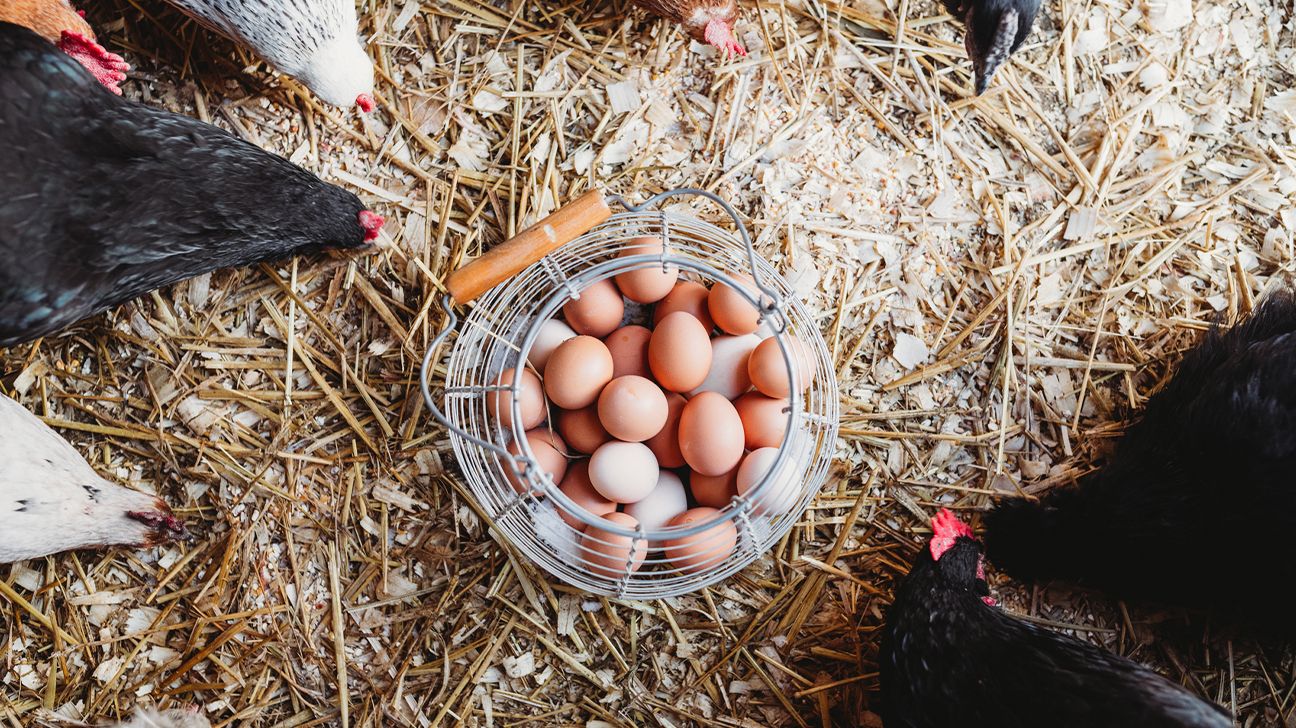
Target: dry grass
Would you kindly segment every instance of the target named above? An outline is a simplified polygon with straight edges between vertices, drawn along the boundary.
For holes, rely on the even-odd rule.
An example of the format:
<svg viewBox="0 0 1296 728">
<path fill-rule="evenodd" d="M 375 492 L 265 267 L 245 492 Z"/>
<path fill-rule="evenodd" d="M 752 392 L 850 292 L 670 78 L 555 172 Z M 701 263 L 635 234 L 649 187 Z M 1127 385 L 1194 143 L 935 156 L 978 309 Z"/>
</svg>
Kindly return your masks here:
<svg viewBox="0 0 1296 728">
<path fill-rule="evenodd" d="M 111 46 L 125 49 L 139 71 L 127 93 L 213 122 L 356 190 L 390 219 L 388 249 L 363 259 L 314 259 L 223 273 L 152 295 L 45 341 L 0 353 L 0 385 L 74 441 L 107 476 L 163 494 L 194 527 L 194 543 L 146 552 L 75 553 L 0 569 L 0 724 L 20 726 L 46 715 L 117 717 L 140 705 L 199 706 L 215 725 L 853 726 L 874 724 L 876 634 L 894 580 L 902 575 L 937 504 L 974 512 L 1003 492 L 1037 493 L 1082 472 L 1208 321 L 1247 310 L 1270 275 L 1292 263 L 1296 169 L 1291 6 L 1271 0 L 1226 6 L 1200 0 L 1187 26 L 1159 32 L 1148 23 L 1178 19 L 1181 3 L 1049 2 L 1029 44 L 984 98 L 972 99 L 959 33 L 933 3 L 811 0 L 746 3 L 741 32 L 753 55 L 722 63 L 671 28 L 620 5 L 363 0 L 363 24 L 380 67 L 380 110 L 367 120 L 327 107 L 151 0 L 112 0 L 91 11 Z M 428 421 L 416 392 L 416 360 L 443 318 L 433 301 L 448 270 L 595 182 L 633 198 L 684 183 L 716 189 L 747 215 L 765 253 L 793 279 L 819 317 L 840 371 L 845 416 L 835 473 L 818 502 L 779 549 L 729 582 L 691 597 L 641 605 L 587 597 L 551 582 L 490 539 L 457 482 L 445 433 Z M 1155 665 L 1194 690 L 1238 709 L 1246 725 L 1294 725 L 1292 654 L 1182 631 L 1180 618 L 1065 590 L 1027 591 L 998 580 L 1007 605 Z M 612 110 L 606 88 L 623 82 L 638 90 L 639 108 Z"/>
</svg>

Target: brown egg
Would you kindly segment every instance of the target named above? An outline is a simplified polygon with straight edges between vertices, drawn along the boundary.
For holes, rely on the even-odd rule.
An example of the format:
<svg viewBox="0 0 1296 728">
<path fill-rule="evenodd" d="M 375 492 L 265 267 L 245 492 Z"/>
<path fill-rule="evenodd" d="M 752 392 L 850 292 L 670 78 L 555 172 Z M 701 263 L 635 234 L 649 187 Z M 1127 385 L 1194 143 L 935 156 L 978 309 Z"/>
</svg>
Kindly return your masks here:
<svg viewBox="0 0 1296 728">
<path fill-rule="evenodd" d="M 560 410 L 556 417 L 557 426 L 562 436 L 573 450 L 586 454 L 592 454 L 604 443 L 612 439 L 611 435 L 603 428 L 597 410 L 597 405 L 591 405 L 587 407 L 575 410 Z"/>
<path fill-rule="evenodd" d="M 613 378 L 629 375 L 636 375 L 644 377 L 651 377 L 647 361 L 648 345 L 652 332 L 643 326 L 629 325 L 620 328 L 608 335 L 604 340 L 613 358 Z"/>
<path fill-rule="evenodd" d="M 688 510 L 672 519 L 667 526 L 686 527 L 714 521 L 713 525 L 694 534 L 666 541 L 664 553 L 669 568 L 688 573 L 698 573 L 721 564 L 733 553 L 737 543 L 737 530 L 732 520 L 719 520 L 720 512 L 714 508 L 701 507 Z"/>
<path fill-rule="evenodd" d="M 616 511 L 617 504 L 601 496 L 594 488 L 590 480 L 588 461 L 583 460 L 570 463 L 566 474 L 559 488 L 563 494 L 575 502 L 577 506 L 590 515 L 602 516 Z M 567 507 L 555 499 L 554 503 L 561 518 L 567 523 L 575 528 L 580 529 L 584 527 L 584 522 L 568 511 Z"/>
<path fill-rule="evenodd" d="M 591 571 L 598 575 L 615 579 L 638 570 L 642 564 L 646 555 L 647 547 L 646 539 L 612 533 L 592 524 L 586 526 L 581 540 L 580 557 Z M 636 529 L 639 525 L 637 519 L 625 513 L 613 512 L 603 515 L 604 520 L 626 529 Z"/>
<path fill-rule="evenodd" d="M 680 281 L 674 287 L 671 292 L 657 304 L 654 310 L 654 324 L 660 323 L 663 318 L 671 313 L 683 311 L 692 315 L 700 321 L 708 334 L 715 328 L 715 324 L 709 312 L 707 301 L 709 293 L 708 289 L 701 284 L 693 281 Z"/>
<path fill-rule="evenodd" d="M 685 398 L 681 395 L 670 391 L 666 394 L 667 406 L 667 416 L 665 424 L 657 434 L 648 439 L 645 443 L 654 454 L 662 468 L 676 468 L 684 466 L 685 462 L 679 447 L 679 419 L 686 404 Z"/>
<path fill-rule="evenodd" d="M 569 301 L 563 307 L 563 314 L 569 326 L 577 333 L 600 338 L 606 336 L 620 326 L 624 315 L 624 302 L 619 291 L 611 281 L 605 279 L 588 286 L 580 292 L 580 297 Z"/>
<path fill-rule="evenodd" d="M 727 472 L 717 476 L 706 476 L 691 470 L 689 477 L 689 488 L 698 504 L 713 508 L 721 508 L 729 504 L 732 498 L 737 495 L 736 477 L 738 470 L 738 465 Z"/>
<path fill-rule="evenodd" d="M 519 401 L 521 412 L 521 425 L 524 430 L 532 429 L 544 421 L 546 414 L 546 408 L 543 391 L 539 377 L 528 369 L 524 369 L 521 378 Z M 513 423 L 512 411 L 513 395 L 509 390 L 493 390 L 487 392 L 485 401 L 488 413 L 497 419 L 503 428 L 511 430 Z M 495 386 L 512 387 L 515 370 L 511 368 L 503 371 L 495 380 Z"/>
<path fill-rule="evenodd" d="M 657 434 L 665 424 L 668 413 L 667 397 L 653 381 L 640 376 L 628 375 L 613 379 L 601 392 L 597 404 L 600 421 L 607 432 L 617 439 L 629 442 L 642 442 Z"/>
<path fill-rule="evenodd" d="M 566 446 L 557 435 L 546 429 L 540 428 L 526 432 L 526 438 L 540 471 L 549 475 L 555 485 L 562 482 L 567 470 Z M 503 461 L 506 478 L 518 493 L 525 491 L 524 480 L 515 475 L 510 464 Z M 515 455 L 521 455 L 521 449 L 516 442 L 510 444 L 507 449 Z M 542 477 L 538 472 L 535 476 L 537 481 Z M 519 466 L 525 470 L 525 466 L 519 461 Z M 538 487 L 536 492 L 543 492 Z"/>
<path fill-rule="evenodd" d="M 744 440 L 741 420 L 732 403 L 722 395 L 714 392 L 703 392 L 689 401 L 681 414 L 679 432 L 681 452 L 687 464 L 695 471 L 704 475 L 715 476 L 723 474 L 734 468 L 742 457 Z"/>
<path fill-rule="evenodd" d="M 712 354 L 710 339 L 702 324 L 695 317 L 683 312 L 677 312 L 668 315 L 658 323 L 652 334 L 648 350 L 649 367 L 658 383 L 665 389 L 676 392 L 687 392 L 701 385 L 706 378 L 711 366 Z"/>
<path fill-rule="evenodd" d="M 759 324 L 759 311 L 735 289 L 717 282 L 712 288 L 708 298 L 708 309 L 717 326 L 726 332 L 733 335 L 748 334 L 756 331 Z M 744 289 L 756 297 L 760 295 L 750 276 L 741 275 L 733 277 L 743 284 Z"/>
<path fill-rule="evenodd" d="M 545 392 L 553 403 L 564 409 L 578 409 L 594 403 L 602 389 L 612 379 L 613 367 L 612 357 L 606 346 L 597 338 L 581 335 L 563 342 L 551 354 L 545 370 Z"/>
<path fill-rule="evenodd" d="M 650 267 L 637 269 L 619 274 L 615 278 L 617 285 L 626 298 L 639 303 L 653 303 L 659 301 L 671 292 L 679 276 L 677 267 L 669 266 L 664 270 L 659 262 Z M 659 255 L 665 246 L 659 237 L 640 237 L 630 241 L 633 246 L 620 253 L 618 257 L 627 257 L 639 255 Z"/>
<path fill-rule="evenodd" d="M 782 444 L 789 416 L 784 410 L 790 405 L 786 398 L 772 398 L 756 392 L 749 392 L 736 399 L 734 404 L 743 424 L 745 446 L 749 451 L 765 447 L 777 447 Z"/>
<path fill-rule="evenodd" d="M 748 361 L 748 369 L 751 380 L 756 389 L 768 396 L 778 398 L 787 398 L 790 394 L 789 371 L 780 346 L 776 337 L 771 337 L 761 342 L 752 352 Z M 802 393 L 808 387 L 813 370 L 813 359 L 810 349 L 796 337 L 789 335 L 785 337 L 792 360 L 798 368 L 798 380 Z"/>
</svg>

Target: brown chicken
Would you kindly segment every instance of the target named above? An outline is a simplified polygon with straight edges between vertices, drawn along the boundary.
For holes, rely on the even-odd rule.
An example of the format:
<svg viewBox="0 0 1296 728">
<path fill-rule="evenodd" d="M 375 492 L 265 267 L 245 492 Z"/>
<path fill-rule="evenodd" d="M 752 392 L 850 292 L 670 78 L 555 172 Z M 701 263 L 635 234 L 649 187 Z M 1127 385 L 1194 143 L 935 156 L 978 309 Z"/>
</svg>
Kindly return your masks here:
<svg viewBox="0 0 1296 728">
<path fill-rule="evenodd" d="M 694 39 L 714 46 L 727 56 L 735 55 L 744 56 L 748 53 L 734 36 L 734 25 L 738 16 L 737 0 L 632 0 L 638 5 L 649 11 L 680 24 Z"/>
<path fill-rule="evenodd" d="M 83 13 L 74 9 L 68 0 L 0 0 L 0 21 L 23 25 L 35 31 L 88 69 L 100 83 L 117 94 L 121 94 L 119 84 L 126 79 L 126 72 L 131 68 L 122 57 L 110 52 L 98 43 L 93 30 L 83 17 Z"/>
</svg>

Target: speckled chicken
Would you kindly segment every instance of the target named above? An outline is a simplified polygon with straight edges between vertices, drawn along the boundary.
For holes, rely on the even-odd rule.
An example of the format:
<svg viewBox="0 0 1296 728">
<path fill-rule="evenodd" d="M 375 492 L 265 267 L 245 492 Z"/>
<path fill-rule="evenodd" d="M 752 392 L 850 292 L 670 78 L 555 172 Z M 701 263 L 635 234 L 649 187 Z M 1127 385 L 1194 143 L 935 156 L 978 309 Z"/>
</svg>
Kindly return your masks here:
<svg viewBox="0 0 1296 728">
<path fill-rule="evenodd" d="M 208 124 L 125 100 L 104 90 L 87 71 L 29 29 L 0 23 L 0 346 L 8 346 L 42 336 L 149 291 L 206 272 L 326 248 L 359 247 L 376 238 L 383 218 L 366 210 L 355 194 L 325 183 L 304 170 Z"/>
<path fill-rule="evenodd" d="M 986 516 L 986 543 L 991 560 L 1016 578 L 1070 580 L 1126 598 L 1211 609 L 1219 619 L 1255 630 L 1296 634 L 1286 591 L 1296 579 L 1296 560 L 1291 559 L 1291 535 L 1296 532 L 1296 294 L 1281 288 L 1264 298 L 1250 317 L 1229 329 L 1212 329 L 1182 359 L 1170 380 L 1147 400 L 1140 419 L 1128 428 L 1105 465 L 1073 485 L 1052 490 L 1037 502 L 1008 500 Z"/>
<path fill-rule="evenodd" d="M 942 0 L 948 12 L 965 24 L 965 48 L 973 64 L 976 94 L 980 95 L 986 91 L 995 73 L 1022 45 L 1029 35 L 1041 5 L 1040 0 Z"/>
<path fill-rule="evenodd" d="M 735 37 L 734 26 L 738 18 L 738 8 L 736 0 L 632 0 L 638 5 L 649 11 L 680 24 L 689 35 L 696 40 L 713 46 L 726 56 L 744 56 L 748 53 Z"/>
<path fill-rule="evenodd" d="M 185 536 L 185 527 L 158 497 L 132 490 L 103 479 L 68 442 L 14 400 L 0 394 L 0 503 L 0 564 L 29 559 L 74 549 L 122 545 L 147 547 Z"/>
<path fill-rule="evenodd" d="M 126 79 L 126 72 L 131 68 L 122 57 L 110 52 L 98 43 L 94 32 L 81 13 L 75 10 L 68 0 L 0 0 L 0 21 L 23 25 L 33 30 L 79 62 L 107 88 L 118 94 L 122 93 L 119 84 Z"/>
<path fill-rule="evenodd" d="M 933 538 L 920 553 L 887 612 L 879 656 L 883 724 L 887 728 L 1230 728 L 1234 724 L 1223 709 L 1203 700 L 1147 668 L 1082 641 L 1027 623 L 994 605 L 985 580 L 981 545 L 969 528 L 948 511 L 941 511 L 932 521 Z"/>
<path fill-rule="evenodd" d="M 373 109 L 374 67 L 358 37 L 358 25 L 354 0 L 168 0 L 175 6 L 209 28 L 249 47 L 282 73 L 295 77 L 326 103 L 341 106 L 357 105 L 364 113 Z"/>
</svg>

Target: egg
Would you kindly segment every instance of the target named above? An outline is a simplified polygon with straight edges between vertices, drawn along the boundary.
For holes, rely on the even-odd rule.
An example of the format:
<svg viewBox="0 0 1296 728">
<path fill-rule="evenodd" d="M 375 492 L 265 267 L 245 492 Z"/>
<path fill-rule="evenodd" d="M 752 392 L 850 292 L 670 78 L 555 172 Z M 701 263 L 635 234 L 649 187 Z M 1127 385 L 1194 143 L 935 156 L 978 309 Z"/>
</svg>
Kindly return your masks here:
<svg viewBox="0 0 1296 728">
<path fill-rule="evenodd" d="M 654 311 L 654 324 L 660 323 L 665 317 L 671 313 L 682 311 L 690 314 L 699 320 L 708 334 L 715 328 L 715 324 L 709 312 L 707 303 L 709 292 L 705 285 L 692 281 L 680 281 L 674 287 L 671 292 L 656 305 Z"/>
<path fill-rule="evenodd" d="M 619 327 L 624 316 L 624 302 L 619 291 L 612 281 L 604 279 L 592 284 L 581 291 L 578 298 L 573 298 L 563 306 L 564 317 L 569 325 L 576 333 L 600 338 L 606 336 Z"/>
<path fill-rule="evenodd" d="M 518 403 L 521 411 L 521 426 L 524 431 L 534 428 L 545 420 L 546 410 L 544 395 L 539 376 L 527 369 L 523 369 L 519 389 Z M 513 426 L 513 415 L 512 411 L 513 395 L 510 390 L 491 390 L 486 393 L 485 402 L 488 413 L 498 421 L 503 428 L 510 430 Z M 516 369 L 509 368 L 503 371 L 495 380 L 495 386 L 512 387 Z"/>
<path fill-rule="evenodd" d="M 528 362 L 538 371 L 544 371 L 545 366 L 551 354 L 560 344 L 569 339 L 573 338 L 577 335 L 565 322 L 555 319 L 548 319 L 541 324 L 536 337 L 528 354 Z"/>
<path fill-rule="evenodd" d="M 677 312 L 668 315 L 659 322 L 652 333 L 648 349 L 649 368 L 657 381 L 664 389 L 676 392 L 686 392 L 696 388 L 704 382 L 711 367 L 712 354 L 709 336 L 699 320 L 684 312 Z"/>
<path fill-rule="evenodd" d="M 615 277 L 616 284 L 626 298 L 639 303 L 647 304 L 659 301 L 671 292 L 676 283 L 679 273 L 677 268 L 656 263 L 649 267 L 636 269 L 619 274 Z M 659 237 L 639 237 L 630 241 L 631 245 L 617 257 L 627 257 L 641 255 L 660 255 L 665 246 Z"/>
<path fill-rule="evenodd" d="M 599 339 L 583 334 L 568 340 L 559 345 L 551 355 L 545 369 L 545 392 L 553 403 L 564 409 L 579 409 L 594 403 L 605 385 L 612 380 L 613 366 L 612 358 L 607 348 Z"/>
<path fill-rule="evenodd" d="M 589 461 L 582 460 L 570 463 L 567 472 L 558 489 L 589 516 L 600 516 L 617 511 L 617 503 L 605 498 L 594 489 L 589 477 Z M 569 511 L 568 507 L 554 499 L 560 517 L 568 524 L 575 528 L 580 529 L 586 524 Z"/>
<path fill-rule="evenodd" d="M 757 392 L 750 392 L 739 397 L 734 404 L 743 425 L 745 446 L 749 451 L 765 447 L 777 447 L 782 444 L 787 426 L 789 416 L 786 411 L 790 403 L 786 398 L 772 398 Z"/>
<path fill-rule="evenodd" d="M 589 476 L 595 490 L 604 497 L 619 503 L 634 503 L 647 496 L 656 485 L 660 471 L 657 461 L 650 450 L 642 443 L 622 442 L 613 440 L 601 445 L 590 458 Z"/>
<path fill-rule="evenodd" d="M 684 573 L 695 574 L 720 565 L 734 552 L 738 538 L 737 530 L 732 520 L 723 520 L 719 511 L 713 508 L 699 507 L 688 510 L 672 519 L 667 526 L 684 528 L 714 521 L 714 525 L 707 527 L 696 533 L 666 541 L 664 551 L 667 567 Z"/>
<path fill-rule="evenodd" d="M 728 333 L 736 335 L 749 334 L 756 331 L 759 325 L 759 311 L 735 289 L 722 283 L 717 283 L 711 288 L 707 302 L 708 310 L 718 327 Z M 750 276 L 740 275 L 734 277 L 743 287 L 748 292 L 756 298 L 760 295 Z"/>
<path fill-rule="evenodd" d="M 657 434 L 665 424 L 668 414 L 668 403 L 665 395 L 655 383 L 641 376 L 628 375 L 613 379 L 601 392 L 597 405 L 600 421 L 607 432 L 617 439 L 629 442 L 642 442 Z"/>
<path fill-rule="evenodd" d="M 661 529 L 667 522 L 687 509 L 688 505 L 687 493 L 679 476 L 667 470 L 662 470 L 659 474 L 657 483 L 651 492 L 642 499 L 625 507 L 624 512 L 636 518 L 646 531 L 653 532 Z"/>
<path fill-rule="evenodd" d="M 678 468 L 684 466 L 685 462 L 679 447 L 679 419 L 686 404 L 685 398 L 678 393 L 670 392 L 666 394 L 667 406 L 667 415 L 665 423 L 658 433 L 649 438 L 645 443 L 655 455 L 660 466 L 664 468 Z"/>
<path fill-rule="evenodd" d="M 801 495 L 794 473 L 794 469 L 785 465 L 783 470 L 774 480 L 767 484 L 761 494 L 753 496 L 753 511 L 759 515 L 775 516 L 789 512 L 797 503 Z M 736 480 L 738 493 L 745 496 L 754 490 L 772 466 L 779 452 L 779 448 L 769 447 L 753 451 L 746 456 L 738 469 Z"/>
<path fill-rule="evenodd" d="M 710 476 L 720 475 L 734 468 L 742 457 L 744 439 L 741 420 L 732 403 L 722 395 L 714 392 L 704 392 L 689 400 L 681 415 L 679 426 L 680 448 L 685 462 L 696 472 Z"/>
<path fill-rule="evenodd" d="M 748 368 L 748 360 L 751 353 L 761 341 L 759 337 L 749 334 L 739 336 L 722 335 L 711 339 L 712 357 L 711 366 L 706 378 L 701 385 L 692 391 L 690 395 L 695 395 L 703 391 L 716 391 L 731 400 L 752 388 Z"/>
<path fill-rule="evenodd" d="M 556 417 L 558 430 L 571 449 L 584 454 L 591 454 L 604 443 L 612 439 L 611 435 L 603 428 L 595 405 L 575 410 L 561 410 Z"/>
<path fill-rule="evenodd" d="M 558 436 L 546 429 L 540 428 L 526 432 L 526 439 L 540 472 L 548 475 L 555 485 L 561 483 L 566 473 L 568 464 L 565 456 L 566 446 Z M 521 493 L 525 490 L 524 479 L 517 476 L 508 462 L 503 462 L 506 478 L 516 491 Z M 513 455 L 520 455 L 522 451 L 518 443 L 513 442 L 507 448 Z M 525 472 L 525 465 L 519 460 L 518 466 Z M 538 481 L 543 476 L 538 473 L 535 476 Z"/>
<path fill-rule="evenodd" d="M 617 534 L 591 524 L 585 526 L 580 548 L 581 558 L 590 571 L 598 575 L 614 579 L 620 578 L 639 569 L 646 555 L 647 544 L 645 539 Z M 613 512 L 602 516 L 603 520 L 625 529 L 638 529 L 639 523 L 634 517 L 624 513 Z"/>
<path fill-rule="evenodd" d="M 613 378 L 628 375 L 651 376 L 648 368 L 647 351 L 652 332 L 643 326 L 629 325 L 620 328 L 608 335 L 604 340 L 613 358 Z"/>
<path fill-rule="evenodd" d="M 762 393 L 770 397 L 783 398 L 790 396 L 789 370 L 784 357 L 777 337 L 771 337 L 761 342 L 752 352 L 748 362 L 749 375 L 754 386 Z M 798 384 L 802 393 L 808 387 L 813 370 L 813 358 L 809 347 L 795 337 L 789 335 L 783 338 L 788 346 L 790 356 L 797 369 Z"/>
<path fill-rule="evenodd" d="M 693 495 L 696 502 L 700 505 L 715 508 L 721 508 L 730 503 L 733 497 L 737 495 L 736 478 L 738 467 L 736 466 L 730 470 L 718 476 L 708 476 L 692 471 L 689 476 L 689 488 Z"/>
</svg>

